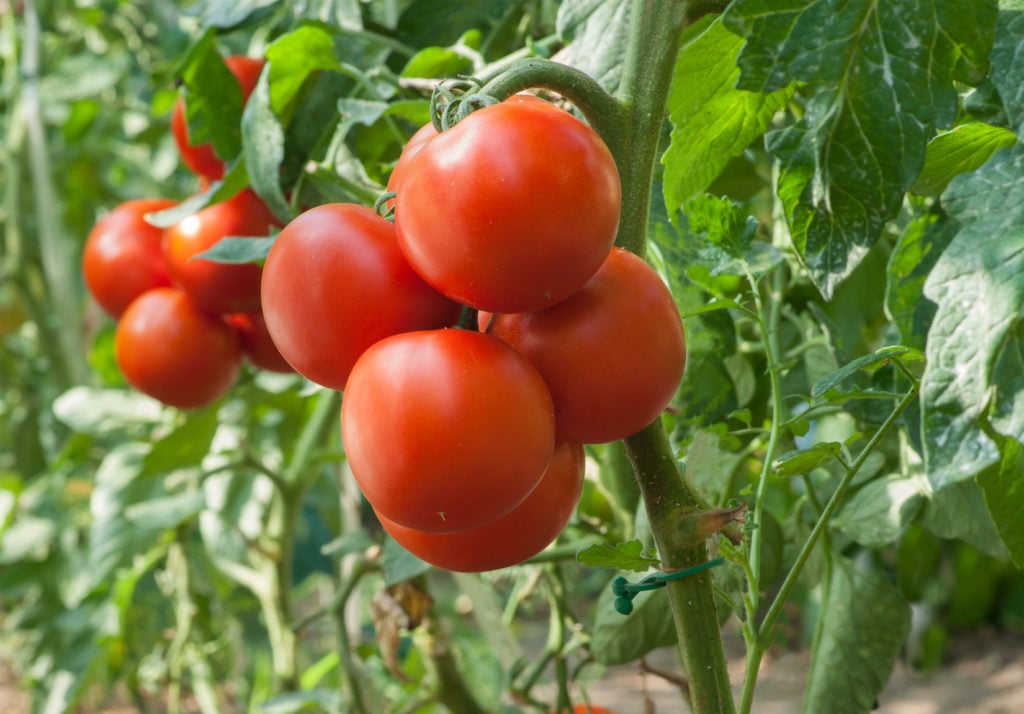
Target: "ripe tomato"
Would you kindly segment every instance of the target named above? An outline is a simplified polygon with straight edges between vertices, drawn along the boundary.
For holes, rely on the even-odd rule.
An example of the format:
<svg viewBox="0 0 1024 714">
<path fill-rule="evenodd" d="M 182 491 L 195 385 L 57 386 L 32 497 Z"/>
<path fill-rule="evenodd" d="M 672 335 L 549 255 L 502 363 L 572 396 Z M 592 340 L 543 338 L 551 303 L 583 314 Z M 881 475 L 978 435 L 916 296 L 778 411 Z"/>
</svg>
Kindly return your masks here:
<svg viewBox="0 0 1024 714">
<path fill-rule="evenodd" d="M 296 370 L 285 360 L 271 338 L 261 311 L 251 313 L 230 315 L 225 318 L 238 332 L 244 353 L 255 367 L 268 371 L 283 373 L 290 373 Z"/>
<path fill-rule="evenodd" d="M 659 416 L 674 394 L 683 373 L 686 353 L 683 326 L 671 293 L 651 266 L 632 253 L 615 247 L 597 274 L 582 288 L 560 304 L 536 313 L 495 315 L 488 331 L 516 348 L 537 367 L 550 388 L 556 412 L 559 438 L 580 443 L 602 443 L 621 439 L 638 432 Z"/>
<path fill-rule="evenodd" d="M 584 471 L 584 453 L 582 445 L 561 442 L 556 445 L 549 464 L 539 483 L 521 503 L 504 516 L 478 527 L 451 533 L 430 533 L 404 527 L 377 514 L 385 530 L 402 546 L 421 559 L 438 567 L 457 572 L 480 572 L 502 568 L 520 563 L 539 553 L 559 535 L 574 512 L 582 490 Z"/>
<path fill-rule="evenodd" d="M 392 334 L 448 326 L 458 319 L 459 307 L 428 286 L 411 269 L 395 242 L 393 225 L 366 207 L 352 204 L 325 204 L 302 213 L 285 227 L 272 246 L 265 263 L 262 284 L 263 313 L 275 345 L 300 374 L 326 387 L 343 390 L 356 359 L 372 344 Z"/>
<path fill-rule="evenodd" d="M 550 397 L 542 378 L 523 356 L 491 336 L 459 329 L 408 332 L 388 337 L 369 348 L 355 364 L 346 389 L 342 410 L 342 436 L 349 463 L 362 492 L 378 514 L 403 526 L 433 533 L 466 530 L 496 520 L 521 503 L 539 482 L 554 449 L 554 418 Z"/>
<path fill-rule="evenodd" d="M 146 222 L 144 216 L 148 213 L 162 210 L 175 205 L 175 201 L 162 198 L 130 200 L 119 205 L 98 220 L 90 232 L 84 245 L 82 261 L 83 276 L 87 289 L 102 309 L 113 317 L 119 317 L 135 298 L 152 288 L 169 286 L 171 281 L 162 249 L 163 230 Z"/>
<path fill-rule="evenodd" d="M 250 189 L 245 189 L 230 199 L 207 207 L 168 228 L 165 234 L 164 251 L 173 282 L 184 290 L 199 307 L 216 314 L 245 313 L 257 310 L 260 304 L 261 267 L 255 264 L 228 264 L 192 258 L 212 247 L 224 237 L 266 237 L 279 223 L 260 198 Z"/>
<path fill-rule="evenodd" d="M 179 97 L 173 108 L 171 118 L 171 129 L 183 161 L 195 174 L 216 181 L 224 176 L 224 162 L 216 154 L 211 144 L 194 145 L 189 142 L 184 97 Z M 225 59 L 225 63 L 238 80 L 242 93 L 243 105 L 247 100 L 256 85 L 264 64 L 264 60 L 238 56 L 232 56 Z"/>
<path fill-rule="evenodd" d="M 559 302 L 583 285 L 598 270 L 613 244 L 617 229 L 621 197 L 618 171 L 609 150 L 594 131 L 567 112 L 535 98 L 514 97 L 504 102 L 481 109 L 426 143 L 402 169 L 396 204 L 396 226 L 399 243 L 412 266 L 434 287 L 459 302 L 481 310 L 514 313 L 539 310 Z"/>
<path fill-rule="evenodd" d="M 389 177 L 387 188 L 388 192 L 397 192 L 406 168 L 416 154 L 430 141 L 439 134 L 432 123 L 427 123 L 414 133 L 405 146 Z M 388 204 L 394 205 L 394 198 Z"/>
<path fill-rule="evenodd" d="M 151 289 L 134 301 L 122 315 L 115 332 L 115 353 L 118 364 L 127 382 L 140 391 L 168 405 L 180 408 L 198 408 L 212 403 L 229 390 L 238 373 L 243 355 L 237 332 L 221 318 L 203 312 L 181 291 L 172 287 Z"/>
</svg>

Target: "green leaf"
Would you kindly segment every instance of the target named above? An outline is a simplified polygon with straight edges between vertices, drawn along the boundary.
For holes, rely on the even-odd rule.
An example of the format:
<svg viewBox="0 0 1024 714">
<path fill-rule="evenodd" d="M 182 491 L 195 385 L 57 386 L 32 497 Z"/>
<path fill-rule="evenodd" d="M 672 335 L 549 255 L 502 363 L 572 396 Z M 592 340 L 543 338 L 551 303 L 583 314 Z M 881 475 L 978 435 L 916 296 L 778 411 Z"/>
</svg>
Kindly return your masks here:
<svg viewBox="0 0 1024 714">
<path fill-rule="evenodd" d="M 53 412 L 59 420 L 75 431 L 95 435 L 102 435 L 124 429 L 136 428 L 141 425 L 158 423 L 164 419 L 165 410 L 159 402 L 147 396 L 128 390 L 74 387 L 57 398 L 53 404 Z"/>
<path fill-rule="evenodd" d="M 206 207 L 228 199 L 234 196 L 249 185 L 249 181 L 245 163 L 240 161 L 232 164 L 227 168 L 227 172 L 223 179 L 212 182 L 206 190 L 192 195 L 178 204 L 162 210 L 146 214 L 145 218 L 147 222 L 157 227 L 166 228 L 176 224 Z"/>
<path fill-rule="evenodd" d="M 263 73 L 247 103 L 242 118 L 243 152 L 252 187 L 277 217 L 286 223 L 293 217 L 293 212 L 284 195 L 280 180 L 280 168 L 285 156 L 285 141 L 284 128 L 270 105 L 270 91 L 268 83 L 268 73 Z"/>
<path fill-rule="evenodd" d="M 778 157 L 781 168 L 778 186 L 793 242 L 820 291 L 827 299 L 860 262 L 902 205 L 903 193 L 912 184 L 923 165 L 926 145 L 937 127 L 953 125 L 958 105 L 953 79 L 959 58 L 985 56 L 991 45 L 994 21 L 994 0 L 917 0 L 883 4 L 872 0 L 823 0 L 775 5 L 759 0 L 738 0 L 724 15 L 726 26 L 748 38 L 739 60 L 741 71 L 739 88 L 765 92 L 780 89 L 795 81 L 805 83 L 800 93 L 807 99 L 802 117 L 793 125 L 767 136 L 767 149 Z"/>
<path fill-rule="evenodd" d="M 1007 552 L 985 502 L 983 491 L 976 480 L 965 480 L 954 483 L 934 492 L 921 513 L 920 522 L 928 531 L 941 538 L 961 540 L 989 555 L 999 558 L 1007 558 Z"/>
<path fill-rule="evenodd" d="M 266 56 L 270 63 L 269 78 L 270 91 L 269 96 L 271 109 L 282 117 L 289 118 L 289 111 L 307 81 L 313 73 L 321 70 L 340 71 L 342 67 L 335 52 L 335 37 L 330 27 L 318 23 L 304 25 L 276 39 L 267 49 Z"/>
<path fill-rule="evenodd" d="M 422 49 L 411 58 L 401 72 L 401 77 L 428 78 L 444 78 L 464 74 L 472 68 L 472 62 L 467 57 L 452 49 L 432 46 Z"/>
<path fill-rule="evenodd" d="M 237 79 L 224 62 L 216 46 L 216 35 L 209 30 L 192 48 L 186 56 L 181 67 L 181 77 L 185 90 L 184 94 L 189 140 L 194 145 L 212 143 L 217 156 L 223 160 L 230 160 L 239 154 L 241 147 L 241 136 L 239 127 L 243 104 L 242 92 Z"/>
<path fill-rule="evenodd" d="M 431 565 L 423 561 L 408 551 L 391 538 L 387 537 L 384 542 L 381 561 L 386 586 L 390 586 L 413 578 L 431 569 Z"/>
<path fill-rule="evenodd" d="M 147 540 L 159 532 L 172 529 L 199 514 L 205 506 L 205 497 L 201 491 L 187 491 L 179 493 L 147 500 L 125 506 L 124 518 L 137 530 L 140 540 L 144 537 Z"/>
<path fill-rule="evenodd" d="M 963 124 L 949 131 L 941 133 L 930 141 L 927 146 L 924 165 L 917 179 L 908 191 L 915 194 L 940 195 L 955 176 L 973 171 L 981 166 L 998 150 L 1013 145 L 1018 139 L 1012 131 L 978 121 Z"/>
<path fill-rule="evenodd" d="M 672 122 L 671 144 L 661 160 L 665 164 L 664 185 L 665 201 L 670 217 L 690 198 L 705 190 L 721 172 L 731 158 L 739 154 L 764 132 L 774 114 L 786 105 L 793 95 L 795 86 L 766 94 L 736 89 L 740 71 L 735 64 L 744 40 L 725 28 L 717 19 L 705 30 L 681 49 L 676 62 L 668 106 L 669 116 Z"/>
<path fill-rule="evenodd" d="M 1021 48 L 1024 42 L 1024 7 L 1018 7 L 1011 11 L 1000 12 L 996 29 L 996 38 L 990 55 L 991 67 L 990 79 L 1001 99 L 1011 126 L 1018 136 L 1024 135 L 1024 68 L 1021 61 Z"/>
<path fill-rule="evenodd" d="M 613 546 L 604 544 L 594 544 L 576 554 L 578 561 L 587 566 L 642 572 L 649 570 L 652 565 L 657 565 L 659 560 L 643 555 L 643 544 L 638 539 Z"/>
<path fill-rule="evenodd" d="M 921 360 L 921 355 L 917 351 L 907 347 L 899 346 L 891 346 L 880 349 L 874 353 L 859 358 L 848 363 L 836 371 L 814 384 L 811 394 L 812 398 L 820 398 L 855 373 L 862 371 L 872 372 L 888 364 L 890 360 L 896 358 Z"/>
<path fill-rule="evenodd" d="M 678 640 L 665 588 L 638 593 L 633 600 L 633 611 L 625 617 L 614 609 L 614 595 L 610 587 L 606 587 L 599 596 L 595 609 L 595 615 L 591 636 L 591 651 L 598 662 L 609 666 L 633 662 L 655 649 L 672 645 Z"/>
<path fill-rule="evenodd" d="M 723 448 L 721 435 L 713 431 L 701 429 L 696 431 L 686 451 L 685 464 L 685 471 L 687 479 L 709 503 L 715 506 L 724 506 L 732 494 L 734 471 L 746 459 L 742 451 L 734 451 Z"/>
<path fill-rule="evenodd" d="M 711 275 L 731 274 L 745 276 L 749 273 L 756 277 L 766 273 L 782 261 L 782 257 L 779 251 L 769 243 L 755 240 L 758 228 L 758 221 L 742 207 L 725 197 L 720 198 L 707 194 L 701 194 L 687 202 L 683 208 L 685 229 L 694 236 L 711 247 L 703 247 L 697 255 L 708 266 Z"/>
<path fill-rule="evenodd" d="M 836 458 L 842 451 L 842 444 L 838 442 L 823 442 L 804 449 L 800 449 L 788 452 L 774 461 L 772 467 L 776 475 L 784 477 L 806 474 Z"/>
<path fill-rule="evenodd" d="M 201 28 L 215 28 L 223 30 L 229 30 L 239 26 L 251 20 L 257 21 L 271 10 L 276 4 L 276 0 L 235 0 L 229 3 L 225 3 L 220 0 L 201 0 L 188 8 L 187 14 L 197 18 Z"/>
<path fill-rule="evenodd" d="M 213 438 L 219 424 L 218 412 L 216 408 L 189 411 L 184 417 L 184 421 L 171 432 L 154 443 L 145 458 L 142 475 L 165 474 L 180 468 L 199 466 L 202 460 L 210 450 Z"/>
<path fill-rule="evenodd" d="M 867 547 L 883 547 L 894 543 L 907 525 L 911 522 L 923 505 L 930 492 L 928 481 L 919 475 L 908 477 L 899 474 L 893 474 L 869 482 L 855 492 L 845 503 L 833 519 L 831 525 L 841 531 L 854 541 Z"/>
<path fill-rule="evenodd" d="M 939 257 L 959 230 L 959 225 L 941 213 L 936 212 L 917 218 L 907 226 L 890 255 L 887 266 L 886 299 L 886 309 L 899 333 L 901 343 L 920 351 L 925 349 L 926 337 L 934 317 L 936 306 L 923 295 L 925 282 Z"/>
<path fill-rule="evenodd" d="M 855 564 L 844 558 L 836 558 L 833 563 L 826 601 L 821 606 L 826 614 L 817 646 L 812 654 L 809 681 L 803 705 L 804 711 L 815 714 L 863 714 L 875 708 L 877 695 L 882 691 L 891 675 L 898 654 L 910 630 L 911 620 L 910 608 L 896 587 L 880 574 L 858 570 Z"/>
<path fill-rule="evenodd" d="M 277 235 L 266 237 L 254 237 L 226 236 L 219 241 L 206 251 L 197 254 L 189 260 L 201 259 L 226 264 L 241 264 L 248 263 L 261 264 L 265 259 L 277 237 Z"/>
<path fill-rule="evenodd" d="M 999 368 L 1000 359 L 1012 357 L 1012 349 L 1020 350 L 1018 330 L 1024 294 L 1024 147 L 1018 146 L 1002 150 L 977 172 L 955 178 L 946 193 L 948 212 L 962 227 L 941 256 L 925 283 L 924 295 L 938 306 L 926 342 L 927 365 L 922 380 L 923 430 L 927 471 L 936 491 L 953 482 L 970 478 L 1000 458 L 995 444 L 982 430 L 978 420 L 993 406 L 998 411 L 992 425 L 1001 433 L 1012 437 L 1024 432 L 1024 413 L 1014 414 L 1011 406 L 1023 395 L 1024 385 L 1012 371 Z"/>
<path fill-rule="evenodd" d="M 1016 568 L 1024 568 L 1024 481 L 1021 477 L 1024 472 L 1024 444 L 1015 439 L 1005 439 L 1001 445 L 1001 461 L 979 474 L 977 481 L 982 490 L 986 505 L 997 530 Z"/>
<path fill-rule="evenodd" d="M 556 20 L 556 31 L 568 44 L 566 62 L 590 75 L 607 91 L 614 93 L 619 86 L 628 40 L 629 19 L 632 11 L 629 3 L 612 0 L 567 0 L 559 5 Z"/>
</svg>

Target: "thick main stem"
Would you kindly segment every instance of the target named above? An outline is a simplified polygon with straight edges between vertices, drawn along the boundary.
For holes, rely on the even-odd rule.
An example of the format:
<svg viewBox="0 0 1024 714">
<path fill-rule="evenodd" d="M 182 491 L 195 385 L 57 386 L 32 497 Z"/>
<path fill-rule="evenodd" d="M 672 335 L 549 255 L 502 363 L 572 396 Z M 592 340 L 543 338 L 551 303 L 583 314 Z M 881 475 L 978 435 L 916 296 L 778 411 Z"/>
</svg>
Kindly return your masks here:
<svg viewBox="0 0 1024 714">
<path fill-rule="evenodd" d="M 620 132 L 605 137 L 617 161 L 624 190 L 617 244 L 642 256 L 646 253 L 647 224 L 658 145 L 682 31 L 687 21 L 688 2 L 662 0 L 637 0 L 632 6 L 630 43 L 617 96 L 625 110 Z M 680 541 L 679 516 L 699 510 L 698 500 L 680 473 L 667 435 L 660 419 L 625 442 L 640 487 L 664 570 L 678 570 L 695 566 L 708 561 L 708 549 L 702 541 L 695 545 Z M 689 682 L 692 709 L 699 714 L 735 711 L 709 571 L 670 583 L 668 591 L 682 659 Z"/>
</svg>

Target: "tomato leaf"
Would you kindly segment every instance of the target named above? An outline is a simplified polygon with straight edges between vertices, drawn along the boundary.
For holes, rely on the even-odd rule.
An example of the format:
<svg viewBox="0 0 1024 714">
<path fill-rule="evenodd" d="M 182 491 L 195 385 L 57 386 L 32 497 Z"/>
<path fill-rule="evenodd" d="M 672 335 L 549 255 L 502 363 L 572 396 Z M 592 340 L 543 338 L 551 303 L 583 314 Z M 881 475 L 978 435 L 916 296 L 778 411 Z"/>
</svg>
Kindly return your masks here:
<svg viewBox="0 0 1024 714">
<path fill-rule="evenodd" d="M 873 353 L 857 359 L 850 362 L 826 377 L 820 380 L 813 386 L 811 394 L 812 398 L 820 398 L 855 373 L 862 371 L 872 372 L 888 364 L 894 358 L 922 360 L 922 356 L 915 350 L 901 346 L 891 346 L 880 349 Z"/>
<path fill-rule="evenodd" d="M 1024 38 L 1024 6 L 1018 5 L 1011 11 L 1001 11 L 997 22 L 996 37 L 990 57 L 992 65 L 990 80 L 998 93 L 1012 128 L 1018 136 L 1024 135 L 1024 71 L 1019 56 L 1021 43 Z"/>
<path fill-rule="evenodd" d="M 241 89 L 234 75 L 225 63 L 218 51 L 213 31 L 208 31 L 191 49 L 183 61 L 179 72 L 185 88 L 185 104 L 190 143 L 194 145 L 211 143 L 218 157 L 224 160 L 230 160 L 237 156 L 241 149 L 240 119 L 242 115 L 243 99 Z"/>
<path fill-rule="evenodd" d="M 795 85 L 770 93 L 744 91 L 735 87 L 740 74 L 736 61 L 744 40 L 726 29 L 719 19 L 679 50 L 667 109 L 673 126 L 670 146 L 662 158 L 665 169 L 663 188 L 669 215 L 674 216 L 682 204 L 706 189 L 721 172 L 731 158 L 738 155 L 764 132 L 775 113 L 786 105 L 794 93 Z"/>
<path fill-rule="evenodd" d="M 997 150 L 1013 145 L 1017 139 L 1015 134 L 1007 129 L 976 121 L 963 124 L 949 131 L 941 133 L 927 144 L 924 167 L 909 191 L 916 194 L 940 195 L 955 175 L 973 171 L 985 163 Z"/>
<path fill-rule="evenodd" d="M 228 236 L 221 239 L 209 249 L 192 257 L 191 260 L 203 259 L 215 262 L 231 264 L 252 263 L 262 263 L 265 259 L 277 237 L 277 235 L 267 237 L 250 237 Z"/>
<path fill-rule="evenodd" d="M 941 538 L 960 540 L 987 554 L 1000 559 L 1007 559 L 1007 551 L 985 502 L 984 494 L 977 480 L 966 480 L 953 483 L 933 493 L 920 515 L 919 522 L 931 533 Z"/>
<path fill-rule="evenodd" d="M 833 560 L 826 602 L 821 603 L 827 614 L 811 662 L 808 686 L 805 695 L 803 710 L 807 712 L 828 712 L 832 714 L 860 714 L 871 710 L 890 676 L 900 649 L 910 630 L 911 620 L 910 608 L 896 587 L 879 573 L 860 571 L 854 563 L 845 558 L 837 558 Z"/>
<path fill-rule="evenodd" d="M 774 461 L 772 467 L 776 475 L 784 477 L 806 474 L 834 459 L 841 454 L 842 446 L 839 442 L 822 442 L 807 448 L 788 452 Z"/>
<path fill-rule="evenodd" d="M 930 487 L 923 475 L 917 474 L 907 477 L 900 474 L 892 474 L 871 481 L 864 485 L 849 498 L 832 520 L 831 525 L 856 542 L 868 547 L 884 547 L 897 541 L 900 534 L 921 509 L 930 492 Z"/>
<path fill-rule="evenodd" d="M 1019 227 L 1024 224 L 1024 146 L 1001 150 L 977 172 L 955 178 L 946 193 L 946 208 L 961 228 L 936 263 L 924 286 L 924 295 L 938 305 L 927 340 L 927 364 L 922 381 L 923 429 L 927 470 L 935 490 L 970 477 L 999 460 L 997 445 L 983 431 L 981 419 L 987 416 L 998 433 L 1012 437 L 1024 433 L 1024 412 L 1016 407 L 1024 397 L 1024 383 L 1020 370 L 1024 345 L 1020 307 L 1024 302 L 1024 240 Z"/>
<path fill-rule="evenodd" d="M 619 86 L 626 49 L 631 10 L 630 3 L 623 3 L 616 0 L 567 0 L 559 5 L 556 21 L 556 31 L 568 43 L 567 56 L 562 60 L 590 75 L 606 90 L 614 93 Z"/>
<path fill-rule="evenodd" d="M 615 665 L 633 662 L 655 649 L 672 645 L 678 640 L 665 588 L 639 593 L 633 598 L 633 609 L 630 615 L 624 616 L 614 609 L 615 597 L 610 587 L 606 587 L 598 598 L 591 637 L 591 651 L 595 659 L 603 665 Z"/>
<path fill-rule="evenodd" d="M 1024 444 L 1015 439 L 1004 439 L 1001 444 L 1001 461 L 979 474 L 977 481 L 982 490 L 986 506 L 1001 538 L 1017 568 L 1024 568 L 1024 481 L 1020 478 L 1024 470 Z"/>
<path fill-rule="evenodd" d="M 884 224 L 899 212 L 905 190 L 912 184 L 923 164 L 927 142 L 938 127 L 953 125 L 957 111 L 957 94 L 952 80 L 961 57 L 983 58 L 991 47 L 996 16 L 996 0 L 939 0 L 935 2 L 877 3 L 872 0 L 820 0 L 767 11 L 762 0 L 738 0 L 723 16 L 727 28 L 748 38 L 739 58 L 741 89 L 766 92 L 782 88 L 793 82 L 805 83 L 799 92 L 805 103 L 803 115 L 796 123 L 768 135 L 765 145 L 780 161 L 779 191 L 794 244 L 820 291 L 827 299 L 863 259 L 880 236 Z"/>
<path fill-rule="evenodd" d="M 659 560 L 643 555 L 643 544 L 638 540 L 631 541 L 613 546 L 604 544 L 594 544 L 578 553 L 577 558 L 580 563 L 588 566 L 642 572 L 649 570 L 652 565 L 657 565 Z"/>
<path fill-rule="evenodd" d="M 228 30 L 238 27 L 250 21 L 257 21 L 272 11 L 276 0 L 236 0 L 230 3 L 225 3 L 218 0 L 200 0 L 183 13 L 197 18 L 201 27 Z"/>
<path fill-rule="evenodd" d="M 176 224 L 206 207 L 232 197 L 249 185 L 245 163 L 241 161 L 236 161 L 229 166 L 223 179 L 211 183 L 206 190 L 195 194 L 176 205 L 160 211 L 150 213 L 145 216 L 147 222 L 161 228 L 166 228 Z"/>
</svg>

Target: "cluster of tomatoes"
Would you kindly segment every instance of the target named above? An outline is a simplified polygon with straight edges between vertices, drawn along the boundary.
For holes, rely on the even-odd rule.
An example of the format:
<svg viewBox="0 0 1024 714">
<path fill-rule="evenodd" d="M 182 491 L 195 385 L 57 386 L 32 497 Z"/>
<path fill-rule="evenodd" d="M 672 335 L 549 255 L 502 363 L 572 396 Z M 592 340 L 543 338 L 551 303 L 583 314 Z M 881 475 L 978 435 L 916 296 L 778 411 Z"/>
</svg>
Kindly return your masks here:
<svg viewBox="0 0 1024 714">
<path fill-rule="evenodd" d="M 393 223 L 363 205 L 327 204 L 307 210 L 283 228 L 267 256 L 262 275 L 262 307 L 270 335 L 283 356 L 302 376 L 343 392 L 342 435 L 352 474 L 389 535 L 424 561 L 455 571 L 484 571 L 520 563 L 541 551 L 562 531 L 575 509 L 583 483 L 583 444 L 615 441 L 641 430 L 658 417 L 676 391 L 686 356 L 681 320 L 667 286 L 643 259 L 613 246 L 618 228 L 621 193 L 615 161 L 597 133 L 569 113 L 536 97 L 519 96 L 475 111 L 442 133 L 427 125 L 410 140 L 391 175 Z"/>
<path fill-rule="evenodd" d="M 115 340 L 116 360 L 127 382 L 138 390 L 174 407 L 197 408 L 213 403 L 233 386 L 245 356 L 260 369 L 282 372 L 293 371 L 272 343 L 260 309 L 261 267 L 250 264 L 223 264 L 196 257 L 227 236 L 266 236 L 280 224 L 256 194 L 247 189 L 225 201 L 209 206 L 164 230 L 148 223 L 146 215 L 174 207 L 176 201 L 160 198 L 130 200 L 117 206 L 94 225 L 84 246 L 82 268 L 86 286 L 101 308 L 118 321 Z M 225 167 L 210 145 L 189 143 L 183 100 L 179 100 L 173 110 L 171 126 L 184 163 L 205 180 L 221 179 Z M 232 56 L 226 62 L 239 82 L 244 99 L 251 94 L 263 65 L 261 60 Z"/>
</svg>

